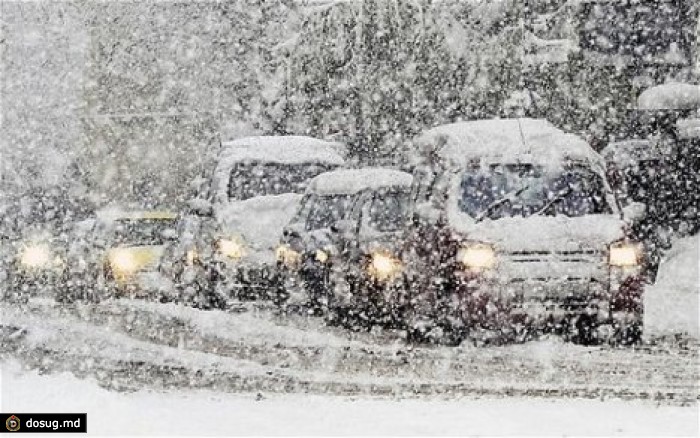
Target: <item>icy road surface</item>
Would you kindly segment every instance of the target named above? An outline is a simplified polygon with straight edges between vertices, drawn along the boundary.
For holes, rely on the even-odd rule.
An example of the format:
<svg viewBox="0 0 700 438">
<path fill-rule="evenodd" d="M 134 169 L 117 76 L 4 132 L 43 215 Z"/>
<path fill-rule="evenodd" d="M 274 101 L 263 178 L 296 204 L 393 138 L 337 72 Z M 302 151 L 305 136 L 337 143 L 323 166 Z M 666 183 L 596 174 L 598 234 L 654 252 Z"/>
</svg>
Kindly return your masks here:
<svg viewBox="0 0 700 438">
<path fill-rule="evenodd" d="M 262 435 L 303 434 L 436 435 L 440 434 L 461 435 L 564 435 L 698 435 L 698 412 L 696 407 L 660 406 L 647 402 L 581 400 L 525 399 L 394 400 L 381 397 L 367 398 L 289 394 L 260 396 L 249 394 L 228 394 L 206 390 L 148 390 L 132 393 L 120 393 L 99 388 L 92 379 L 80 380 L 66 373 L 45 375 L 23 369 L 15 360 L 3 363 L 2 390 L 2 411 L 59 411 L 88 413 L 88 432 L 92 434 L 147 435 L 191 434 L 196 435 L 222 434 Z"/>
<path fill-rule="evenodd" d="M 241 312 L 202 311 L 181 306 L 122 299 L 94 305 L 59 306 L 48 300 L 37 299 L 22 307 L 3 303 L 0 342 L 0 356 L 18 360 L 28 367 L 52 372 L 67 371 L 79 377 L 93 377 L 105 387 L 121 390 L 188 388 L 211 389 L 227 392 L 296 393 L 387 396 L 405 398 L 430 396 L 444 398 L 488 396 L 531 396 L 553 398 L 631 399 L 652 400 L 665 404 L 697 404 L 699 375 L 697 345 L 684 348 L 665 346 L 639 348 L 581 347 L 554 338 L 518 345 L 482 348 L 465 345 L 457 348 L 436 346 L 411 347 L 396 333 L 381 331 L 377 333 L 354 333 L 341 329 L 324 326 L 320 319 L 275 314 L 274 310 L 255 304 L 241 305 Z"/>
<path fill-rule="evenodd" d="M 410 346 L 395 332 L 356 333 L 325 326 L 319 318 L 280 315 L 264 304 L 241 304 L 239 312 L 201 311 L 185 307 L 122 299 L 94 305 L 59 306 L 50 300 L 34 299 L 24 306 L 3 303 L 0 325 L 0 361 L 2 365 L 2 409 L 20 411 L 65 411 L 88 412 L 90 433 L 301 434 L 355 433 L 360 434 L 524 434 L 698 434 L 698 346 L 658 346 L 635 349 L 587 348 L 564 343 L 555 337 L 521 345 L 481 348 L 471 347 Z M 124 418 L 129 418 L 129 429 L 123 429 Z"/>
</svg>

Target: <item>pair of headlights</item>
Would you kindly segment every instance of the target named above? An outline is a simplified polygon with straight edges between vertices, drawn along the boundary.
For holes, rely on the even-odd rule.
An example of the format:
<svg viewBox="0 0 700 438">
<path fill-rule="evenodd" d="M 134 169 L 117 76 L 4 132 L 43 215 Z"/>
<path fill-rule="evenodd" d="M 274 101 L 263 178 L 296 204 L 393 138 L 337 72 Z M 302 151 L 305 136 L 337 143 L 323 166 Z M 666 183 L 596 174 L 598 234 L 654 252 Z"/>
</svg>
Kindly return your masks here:
<svg viewBox="0 0 700 438">
<path fill-rule="evenodd" d="M 496 252 L 492 246 L 485 244 L 475 244 L 462 247 L 457 254 L 457 260 L 463 264 L 466 268 L 479 271 L 494 268 L 497 259 Z M 634 267 L 639 265 L 643 257 L 643 251 L 640 244 L 629 242 L 621 242 L 610 245 L 608 253 L 608 264 L 615 267 Z"/>
<path fill-rule="evenodd" d="M 372 253 L 366 267 L 368 274 L 374 279 L 380 281 L 390 281 L 403 271 L 403 263 L 388 251 L 380 250 Z M 302 259 L 302 255 L 288 245 L 280 245 L 276 251 L 276 257 L 278 262 L 291 269 L 295 269 L 300 266 Z M 327 263 L 330 258 L 329 252 L 325 250 L 320 249 L 315 251 L 314 256 L 315 260 L 323 264 Z"/>
<path fill-rule="evenodd" d="M 296 268 L 301 264 L 302 256 L 298 251 L 292 249 L 290 245 L 284 244 L 277 247 L 275 253 L 277 261 L 286 267 L 292 269 Z M 330 257 L 330 252 L 320 249 L 314 253 L 315 260 L 323 264 L 327 263 Z"/>
</svg>

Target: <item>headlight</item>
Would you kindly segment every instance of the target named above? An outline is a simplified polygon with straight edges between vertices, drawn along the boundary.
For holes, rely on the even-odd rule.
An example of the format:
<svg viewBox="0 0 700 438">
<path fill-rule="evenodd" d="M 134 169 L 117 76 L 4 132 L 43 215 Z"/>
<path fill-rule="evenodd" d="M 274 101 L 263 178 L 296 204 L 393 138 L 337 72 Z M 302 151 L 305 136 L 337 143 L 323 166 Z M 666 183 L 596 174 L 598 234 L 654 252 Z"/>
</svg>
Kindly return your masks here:
<svg viewBox="0 0 700 438">
<path fill-rule="evenodd" d="M 327 252 L 323 250 L 317 250 L 315 253 L 315 259 L 319 262 L 323 264 L 325 264 L 328 260 L 329 256 L 328 252 Z"/>
<path fill-rule="evenodd" d="M 133 253 L 128 250 L 123 249 L 121 250 L 116 250 L 111 253 L 109 258 L 110 266 L 115 273 L 122 275 L 133 273 L 138 270 L 138 263 Z"/>
<path fill-rule="evenodd" d="M 609 264 L 613 266 L 624 267 L 631 267 L 639 265 L 642 258 L 642 247 L 640 244 L 628 242 L 612 244 L 609 251 Z"/>
<path fill-rule="evenodd" d="M 495 265 L 496 257 L 494 249 L 491 246 L 483 244 L 478 244 L 476 245 L 467 246 L 460 249 L 457 254 L 457 259 L 466 267 L 472 269 L 490 269 Z"/>
<path fill-rule="evenodd" d="M 275 252 L 277 261 L 289 268 L 293 268 L 299 265 L 301 261 L 301 254 L 293 249 L 288 245 L 285 244 L 278 247 Z"/>
<path fill-rule="evenodd" d="M 33 269 L 49 267 L 51 260 L 51 252 L 49 246 L 46 244 L 32 244 L 32 245 L 25 247 L 20 254 L 20 262 L 24 267 Z"/>
<path fill-rule="evenodd" d="M 396 277 L 403 269 L 403 265 L 401 261 L 388 252 L 380 251 L 372 253 L 368 269 L 369 274 L 376 280 L 381 281 L 387 281 Z"/>
<path fill-rule="evenodd" d="M 244 247 L 243 243 L 239 240 L 233 239 L 220 239 L 217 246 L 220 253 L 232 259 L 237 260 L 241 259 L 244 255 Z"/>
<path fill-rule="evenodd" d="M 199 260 L 199 253 L 196 248 L 192 248 L 187 251 L 185 257 L 186 255 L 186 262 L 188 265 L 192 265 Z"/>
</svg>

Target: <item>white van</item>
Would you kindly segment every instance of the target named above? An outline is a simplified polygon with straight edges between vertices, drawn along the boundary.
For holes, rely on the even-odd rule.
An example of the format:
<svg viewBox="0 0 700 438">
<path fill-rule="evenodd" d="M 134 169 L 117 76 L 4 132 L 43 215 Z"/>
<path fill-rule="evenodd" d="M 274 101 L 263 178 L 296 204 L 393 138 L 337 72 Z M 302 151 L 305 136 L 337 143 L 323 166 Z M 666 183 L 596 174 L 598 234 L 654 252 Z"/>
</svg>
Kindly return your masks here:
<svg viewBox="0 0 700 438">
<path fill-rule="evenodd" d="M 612 326 L 620 340 L 637 341 L 640 335 L 642 307 L 644 250 L 639 243 L 629 240 L 626 233 L 627 224 L 606 179 L 604 161 L 583 139 L 558 129 L 545 120 L 527 119 L 496 119 L 455 123 L 430 129 L 415 139 L 416 146 L 424 152 L 424 159 L 416 168 L 412 198 L 415 219 L 407 238 L 408 249 L 401 255 L 411 287 L 407 322 L 416 335 L 423 335 L 435 328 L 469 335 L 484 331 L 501 335 L 529 333 L 532 329 L 560 331 L 585 344 L 599 340 L 602 326 Z"/>
</svg>

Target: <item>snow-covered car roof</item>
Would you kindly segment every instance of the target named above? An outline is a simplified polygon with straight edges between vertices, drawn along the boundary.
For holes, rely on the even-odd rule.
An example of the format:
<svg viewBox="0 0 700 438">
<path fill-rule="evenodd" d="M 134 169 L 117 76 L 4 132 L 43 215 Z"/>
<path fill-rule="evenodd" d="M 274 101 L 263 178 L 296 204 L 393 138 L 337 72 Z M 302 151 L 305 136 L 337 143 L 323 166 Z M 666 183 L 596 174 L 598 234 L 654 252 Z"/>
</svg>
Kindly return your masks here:
<svg viewBox="0 0 700 438">
<path fill-rule="evenodd" d="M 431 129 L 418 136 L 415 141 L 420 147 L 437 148 L 437 155 L 444 160 L 458 166 L 467 166 L 474 162 L 497 163 L 526 163 L 546 165 L 560 165 L 567 161 L 581 161 L 599 165 L 603 164 L 602 158 L 589 145 L 586 141 L 576 135 L 564 132 L 545 120 L 524 118 L 520 119 L 496 119 L 461 122 L 439 126 Z"/>
<path fill-rule="evenodd" d="M 410 187 L 413 179 L 411 175 L 405 172 L 386 168 L 363 168 L 359 169 L 344 169 L 326 172 L 317 176 L 310 181 L 307 191 L 307 193 L 316 193 L 322 195 L 354 194 L 364 190 L 377 190 L 386 187 Z"/>
<path fill-rule="evenodd" d="M 700 85 L 683 83 L 675 83 L 671 84 L 664 84 L 650 88 L 641 93 L 637 101 L 638 108 L 642 110 L 681 110 L 696 109 L 700 108 Z"/>
<path fill-rule="evenodd" d="M 99 220 L 107 222 L 119 221 L 123 221 L 127 220 L 131 221 L 146 220 L 175 220 L 179 217 L 176 213 L 169 211 L 156 210 L 140 211 L 126 211 L 114 209 L 103 209 L 105 210 L 98 211 L 96 215 Z"/>
<path fill-rule="evenodd" d="M 660 157 L 660 151 L 657 143 L 647 139 L 630 139 L 611 143 L 601 151 L 601 155 L 608 161 L 624 166 L 628 166 L 643 160 L 656 159 Z"/>
<path fill-rule="evenodd" d="M 341 153 L 345 148 L 343 144 L 335 142 L 331 142 L 304 136 L 259 136 L 242 138 L 222 143 L 222 149 L 220 155 L 220 162 L 226 167 L 237 162 L 258 161 L 285 164 L 318 163 L 324 163 L 336 165 L 344 165 L 344 159 Z"/>
</svg>

